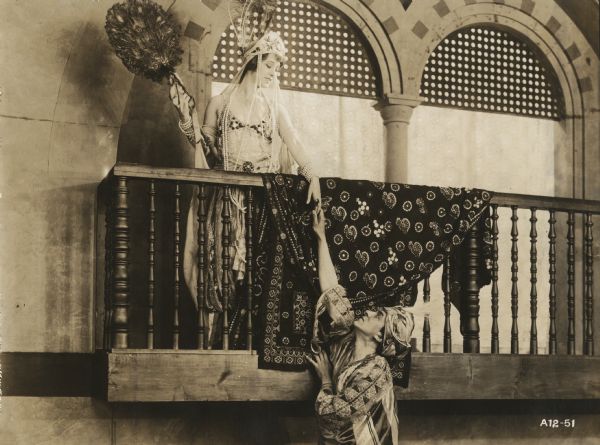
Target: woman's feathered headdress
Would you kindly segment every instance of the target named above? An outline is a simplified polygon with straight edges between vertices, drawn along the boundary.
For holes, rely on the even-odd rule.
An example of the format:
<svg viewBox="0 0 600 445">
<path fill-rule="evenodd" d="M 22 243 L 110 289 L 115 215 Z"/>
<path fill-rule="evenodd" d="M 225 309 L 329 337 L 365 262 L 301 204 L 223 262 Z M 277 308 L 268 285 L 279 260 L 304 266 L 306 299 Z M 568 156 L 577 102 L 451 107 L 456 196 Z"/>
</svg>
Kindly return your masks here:
<svg viewBox="0 0 600 445">
<path fill-rule="evenodd" d="M 244 53 L 249 49 L 266 34 L 277 10 L 278 4 L 278 0 L 231 0 L 229 7 L 230 18 L 235 32 L 239 48 Z"/>
</svg>

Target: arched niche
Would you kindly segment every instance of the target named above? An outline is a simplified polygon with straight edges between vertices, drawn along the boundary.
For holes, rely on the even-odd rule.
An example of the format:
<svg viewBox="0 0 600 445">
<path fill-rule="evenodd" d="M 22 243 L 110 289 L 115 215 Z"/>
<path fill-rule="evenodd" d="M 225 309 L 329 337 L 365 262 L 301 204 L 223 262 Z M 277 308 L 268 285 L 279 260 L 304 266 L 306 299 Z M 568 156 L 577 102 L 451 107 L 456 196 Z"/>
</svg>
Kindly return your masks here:
<svg viewBox="0 0 600 445">
<path fill-rule="evenodd" d="M 590 139 L 586 134 L 596 134 L 598 125 L 592 117 L 590 111 L 598 107 L 598 94 L 583 94 L 580 79 L 587 77 L 587 73 L 580 72 L 580 66 L 569 59 L 566 48 L 573 42 L 562 42 L 535 18 L 517 9 L 495 4 L 477 4 L 458 8 L 439 22 L 435 30 L 425 37 L 415 63 L 406 69 L 410 72 L 406 78 L 413 80 L 405 85 L 407 94 L 418 94 L 422 74 L 430 54 L 446 36 L 460 29 L 476 25 L 490 24 L 521 36 L 546 58 L 562 89 L 566 116 L 555 125 L 555 195 L 578 198 L 587 197 L 593 199 L 594 187 L 592 183 L 594 179 L 586 173 L 585 156 L 589 159 L 600 156 L 599 148 L 589 143 Z M 582 36 L 578 41 L 586 42 Z M 599 64 L 596 58 L 595 65 Z"/>
<path fill-rule="evenodd" d="M 350 25 L 362 34 L 374 55 L 379 71 L 380 89 L 383 96 L 402 92 L 402 79 L 399 62 L 389 37 L 377 16 L 362 3 L 337 0 L 320 0 L 320 4 L 342 15 Z M 210 17 L 205 16 L 206 10 L 198 11 L 190 11 L 189 15 L 185 17 L 184 22 L 194 22 L 205 30 L 201 39 L 190 42 L 190 81 L 194 83 L 197 95 L 198 109 L 201 113 L 211 94 L 211 72 L 212 58 L 219 44 L 221 34 L 230 24 L 230 19 L 227 8 L 228 2 L 222 1 L 210 13 Z"/>
</svg>

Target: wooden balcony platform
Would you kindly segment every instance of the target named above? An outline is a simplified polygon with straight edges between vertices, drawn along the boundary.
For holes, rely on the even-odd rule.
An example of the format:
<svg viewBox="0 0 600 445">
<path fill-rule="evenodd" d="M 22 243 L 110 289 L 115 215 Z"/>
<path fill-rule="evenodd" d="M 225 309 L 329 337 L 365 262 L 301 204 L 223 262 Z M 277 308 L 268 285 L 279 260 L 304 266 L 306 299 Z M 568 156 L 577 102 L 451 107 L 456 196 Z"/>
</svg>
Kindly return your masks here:
<svg viewBox="0 0 600 445">
<path fill-rule="evenodd" d="M 139 350 L 127 349 L 101 353 L 100 371 L 107 379 L 104 394 L 110 402 L 218 401 L 294 401 L 314 399 L 316 391 L 315 380 L 309 372 L 286 372 L 257 369 L 258 355 L 243 351 Z M 413 353 L 410 385 L 408 389 L 397 388 L 396 398 L 410 400 L 477 399 L 600 399 L 600 357 L 555 355 L 551 356 L 472 354 Z"/>
</svg>

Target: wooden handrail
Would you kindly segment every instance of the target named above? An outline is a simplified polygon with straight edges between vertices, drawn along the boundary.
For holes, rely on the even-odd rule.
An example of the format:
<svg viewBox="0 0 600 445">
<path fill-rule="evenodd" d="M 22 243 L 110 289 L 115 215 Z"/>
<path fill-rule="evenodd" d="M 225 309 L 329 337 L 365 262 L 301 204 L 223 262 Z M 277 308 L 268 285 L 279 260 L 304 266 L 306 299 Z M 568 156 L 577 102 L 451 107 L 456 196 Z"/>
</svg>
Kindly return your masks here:
<svg viewBox="0 0 600 445">
<path fill-rule="evenodd" d="M 263 187 L 263 182 L 261 176 L 257 174 L 223 171 L 219 170 L 184 168 L 156 167 L 138 164 L 117 163 L 113 169 L 113 174 L 117 176 L 180 181 L 194 183 L 205 183 L 244 186 Z M 579 213 L 584 212 L 595 214 L 600 214 L 600 201 L 568 198 L 495 192 L 490 203 L 502 206 L 516 206 L 520 208 L 535 208 L 539 210 L 574 211 Z"/>
<path fill-rule="evenodd" d="M 491 204 L 495 204 L 508 207 L 512 206 L 516 206 L 520 208 L 534 208 L 540 210 L 573 211 L 580 213 L 585 213 L 600 214 L 600 201 L 568 198 L 518 194 L 495 192 L 491 200 Z"/>
<path fill-rule="evenodd" d="M 134 178 L 140 178 L 179 181 L 193 183 L 205 183 L 229 185 L 263 187 L 263 182 L 262 177 L 258 174 L 245 173 L 206 169 L 184 168 L 156 167 L 136 164 L 118 163 L 113 169 L 113 175 Z"/>
</svg>

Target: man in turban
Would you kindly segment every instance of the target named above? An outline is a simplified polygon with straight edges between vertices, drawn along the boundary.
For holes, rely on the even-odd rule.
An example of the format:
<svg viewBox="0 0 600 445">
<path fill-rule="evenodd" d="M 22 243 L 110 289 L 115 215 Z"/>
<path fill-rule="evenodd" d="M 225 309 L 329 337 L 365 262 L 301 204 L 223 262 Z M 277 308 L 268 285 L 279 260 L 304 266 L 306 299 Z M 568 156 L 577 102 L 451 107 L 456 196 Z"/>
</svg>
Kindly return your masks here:
<svg viewBox="0 0 600 445">
<path fill-rule="evenodd" d="M 326 241 L 323 210 L 317 209 L 313 215 L 313 226 L 318 242 L 319 280 L 323 292 L 317 303 L 313 346 L 321 351 L 309 359 L 321 381 L 321 387 L 315 403 L 315 407 L 319 422 L 320 444 L 356 444 L 360 445 L 391 444 L 396 445 L 398 441 L 398 423 L 393 379 L 403 379 L 407 370 L 402 359 L 410 353 L 410 339 L 414 325 L 413 315 L 401 306 L 380 308 L 365 311 L 364 315 L 357 319 L 344 289 L 339 285 Z M 329 354 L 321 347 L 323 339 L 329 347 Z"/>
</svg>

